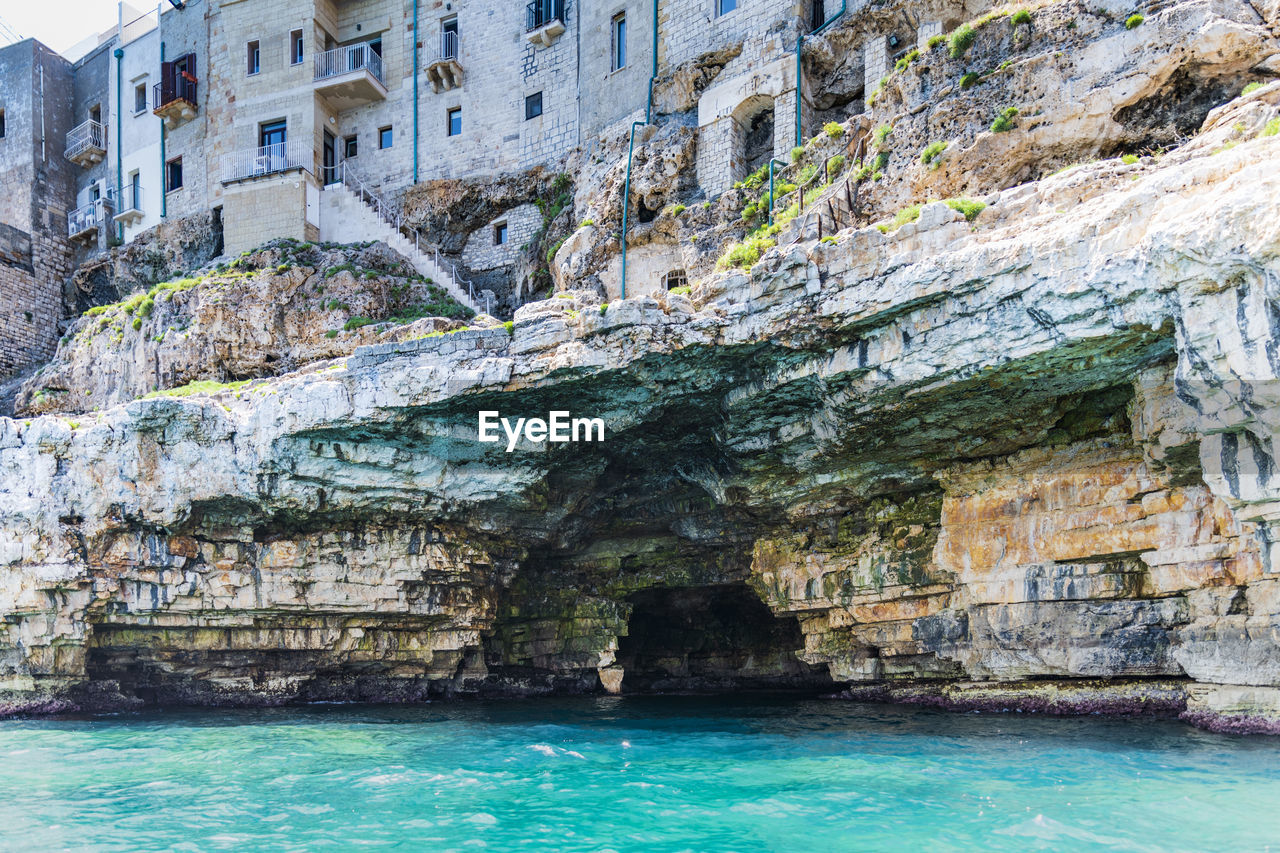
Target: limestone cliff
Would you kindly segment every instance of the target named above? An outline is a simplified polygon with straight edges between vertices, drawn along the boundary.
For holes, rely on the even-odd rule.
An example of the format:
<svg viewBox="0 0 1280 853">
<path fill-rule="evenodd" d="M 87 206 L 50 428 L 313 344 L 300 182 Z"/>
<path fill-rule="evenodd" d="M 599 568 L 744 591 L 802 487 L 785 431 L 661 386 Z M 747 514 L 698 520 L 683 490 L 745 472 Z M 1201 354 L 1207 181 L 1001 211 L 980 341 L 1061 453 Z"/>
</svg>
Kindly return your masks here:
<svg viewBox="0 0 1280 853">
<path fill-rule="evenodd" d="M 603 303 L 594 291 L 573 290 L 518 310 L 512 331 L 497 327 L 364 347 L 330 365 L 207 397 L 141 399 L 83 417 L 0 422 L 0 709 L 8 713 L 159 702 L 266 703 L 306 699 L 411 699 L 437 695 L 798 685 L 958 706 L 1177 711 L 1206 726 L 1280 731 L 1280 562 L 1272 548 L 1280 505 L 1275 449 L 1280 330 L 1280 84 L 1271 84 L 1210 113 L 1198 138 L 1156 159 L 1102 161 L 991 194 L 978 218 L 934 202 L 898 228 L 862 227 L 769 250 L 755 267 L 707 276 L 692 291 Z M 607 422 L 604 442 L 505 446 L 477 442 L 477 410 L 529 417 L 560 409 Z"/>
</svg>

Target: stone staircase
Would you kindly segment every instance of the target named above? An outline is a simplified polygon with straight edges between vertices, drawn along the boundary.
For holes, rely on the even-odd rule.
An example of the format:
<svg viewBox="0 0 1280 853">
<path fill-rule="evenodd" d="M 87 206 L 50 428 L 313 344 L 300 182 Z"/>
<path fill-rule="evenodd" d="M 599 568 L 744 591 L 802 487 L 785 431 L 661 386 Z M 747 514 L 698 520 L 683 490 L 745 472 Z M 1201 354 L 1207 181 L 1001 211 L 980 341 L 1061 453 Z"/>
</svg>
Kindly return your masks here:
<svg viewBox="0 0 1280 853">
<path fill-rule="evenodd" d="M 842 229 L 865 224 L 859 202 L 859 185 L 850 172 L 838 177 L 832 185 L 827 187 L 815 198 L 805 197 L 805 204 L 799 216 L 785 227 L 778 237 L 779 244 L 784 245 L 817 239 L 833 234 Z"/>
<path fill-rule="evenodd" d="M 320 239 L 325 242 L 348 243 L 371 241 L 381 241 L 406 257 L 420 274 L 442 287 L 455 299 L 478 313 L 480 309 L 466 285 L 460 282 L 453 269 L 434 252 L 424 252 L 391 220 L 385 204 L 350 181 L 326 185 L 321 194 Z"/>
</svg>

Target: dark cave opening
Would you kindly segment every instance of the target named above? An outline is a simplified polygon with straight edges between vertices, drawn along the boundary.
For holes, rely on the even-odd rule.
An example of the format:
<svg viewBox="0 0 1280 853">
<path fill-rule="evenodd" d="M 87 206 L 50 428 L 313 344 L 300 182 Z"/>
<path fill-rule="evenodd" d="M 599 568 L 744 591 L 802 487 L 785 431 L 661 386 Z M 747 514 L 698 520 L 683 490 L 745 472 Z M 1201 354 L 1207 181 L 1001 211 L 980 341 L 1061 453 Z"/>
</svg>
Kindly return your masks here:
<svg viewBox="0 0 1280 853">
<path fill-rule="evenodd" d="M 735 690 L 816 690 L 833 684 L 825 665 L 809 666 L 795 655 L 805 644 L 796 618 L 776 617 L 745 583 L 698 587 L 656 588 L 637 592 L 628 597 L 633 607 L 626 636 L 620 636 L 617 660 L 624 672 L 621 688 L 623 693 Z"/>
</svg>

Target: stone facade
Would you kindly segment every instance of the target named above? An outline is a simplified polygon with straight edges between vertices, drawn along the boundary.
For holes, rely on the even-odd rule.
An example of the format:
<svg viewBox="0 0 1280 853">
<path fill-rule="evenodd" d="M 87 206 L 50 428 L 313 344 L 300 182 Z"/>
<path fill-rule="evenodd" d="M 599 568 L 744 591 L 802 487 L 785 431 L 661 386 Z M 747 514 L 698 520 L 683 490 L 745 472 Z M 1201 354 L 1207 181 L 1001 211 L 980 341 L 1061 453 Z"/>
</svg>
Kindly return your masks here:
<svg viewBox="0 0 1280 853">
<path fill-rule="evenodd" d="M 508 211 L 482 228 L 472 233 L 463 250 L 462 259 L 467 268 L 478 271 L 489 270 L 506 266 L 516 261 L 524 249 L 543 227 L 542 216 L 535 204 L 525 204 Z M 505 225 L 505 241 L 498 243 L 498 232 L 501 225 Z"/>
</svg>

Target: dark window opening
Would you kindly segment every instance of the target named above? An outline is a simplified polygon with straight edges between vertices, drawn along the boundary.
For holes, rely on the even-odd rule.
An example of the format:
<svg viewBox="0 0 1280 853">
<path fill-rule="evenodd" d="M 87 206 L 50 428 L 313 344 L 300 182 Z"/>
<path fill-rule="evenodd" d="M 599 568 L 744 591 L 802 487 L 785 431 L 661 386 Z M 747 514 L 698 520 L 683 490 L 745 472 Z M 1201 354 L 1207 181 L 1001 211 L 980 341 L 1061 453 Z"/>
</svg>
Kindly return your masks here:
<svg viewBox="0 0 1280 853">
<path fill-rule="evenodd" d="M 752 173 L 768 162 L 773 153 L 775 123 L 773 107 L 771 103 L 767 108 L 761 110 L 751 117 L 745 130 L 743 142 L 743 160 L 747 174 Z"/>
<path fill-rule="evenodd" d="M 815 30 L 822 26 L 826 19 L 824 0 L 811 0 L 810 29 Z"/>
<path fill-rule="evenodd" d="M 462 131 L 462 112 L 461 108 L 454 108 L 447 111 L 448 121 L 447 127 L 449 136 L 459 136 Z"/>
<path fill-rule="evenodd" d="M 658 213 L 658 209 L 651 209 L 647 207 L 642 199 L 638 201 L 637 219 L 641 223 L 649 223 L 654 221 Z"/>
<path fill-rule="evenodd" d="M 101 109 L 100 105 L 95 105 L 89 109 L 88 118 L 97 123 L 101 123 Z"/>
<path fill-rule="evenodd" d="M 290 41 L 291 47 L 290 51 L 291 63 L 295 65 L 299 64 L 303 61 L 304 55 L 303 30 L 292 30 L 290 36 Z"/>
<path fill-rule="evenodd" d="M 391 126 L 379 128 L 379 149 L 388 149 L 392 147 L 393 141 L 393 130 Z"/>
<path fill-rule="evenodd" d="M 260 70 L 260 43 L 257 41 L 250 41 L 247 47 L 247 73 L 250 75 L 258 74 Z"/>
<path fill-rule="evenodd" d="M 4 138 L 6 134 L 6 127 L 5 114 L 4 110 L 0 110 L 0 138 Z"/>
<path fill-rule="evenodd" d="M 669 271 L 664 277 L 663 281 L 665 290 L 670 290 L 677 287 L 683 287 L 688 286 L 688 281 L 687 272 L 682 269 Z"/>
<path fill-rule="evenodd" d="M 539 92 L 534 94 L 527 96 L 525 100 L 525 119 L 528 120 L 542 115 L 543 111 L 542 97 L 542 93 Z"/>
<path fill-rule="evenodd" d="M 166 164 L 166 192 L 180 189 L 183 185 L 183 177 L 182 158 L 178 157 L 168 161 Z"/>
<path fill-rule="evenodd" d="M 343 141 L 344 145 L 344 158 L 353 158 L 357 156 L 358 152 L 358 135 L 346 136 Z"/>
<path fill-rule="evenodd" d="M 737 0 L 717 0 L 717 15 L 723 15 L 733 11 L 737 8 Z"/>
<path fill-rule="evenodd" d="M 509 232 L 507 222 L 499 223 L 494 226 L 494 245 L 505 245 L 508 241 Z"/>
</svg>

